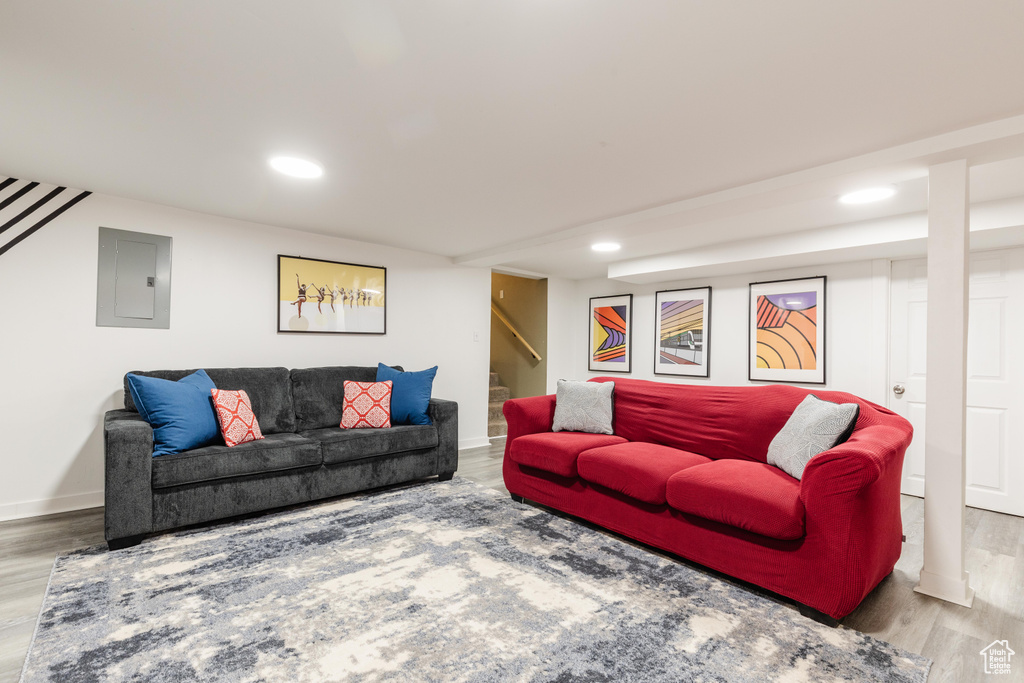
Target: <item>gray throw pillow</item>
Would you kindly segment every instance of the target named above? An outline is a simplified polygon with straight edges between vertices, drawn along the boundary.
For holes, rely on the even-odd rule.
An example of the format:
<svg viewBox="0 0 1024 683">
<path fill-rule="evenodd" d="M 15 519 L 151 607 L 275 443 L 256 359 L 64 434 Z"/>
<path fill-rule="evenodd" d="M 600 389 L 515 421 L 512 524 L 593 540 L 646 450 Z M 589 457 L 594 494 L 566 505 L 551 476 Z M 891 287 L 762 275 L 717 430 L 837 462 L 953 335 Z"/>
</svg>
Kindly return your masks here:
<svg viewBox="0 0 1024 683">
<path fill-rule="evenodd" d="M 560 380 L 557 383 L 556 403 L 552 431 L 571 431 L 604 434 L 613 434 L 612 425 L 612 396 L 614 388 L 614 382 L 591 382 Z"/>
<path fill-rule="evenodd" d="M 855 403 L 838 404 L 822 400 L 810 393 L 796 408 L 785 425 L 772 440 L 767 453 L 767 462 L 778 467 L 799 480 L 807 464 L 815 455 L 830 449 L 849 438 L 855 426 L 859 413 L 859 405 Z"/>
</svg>

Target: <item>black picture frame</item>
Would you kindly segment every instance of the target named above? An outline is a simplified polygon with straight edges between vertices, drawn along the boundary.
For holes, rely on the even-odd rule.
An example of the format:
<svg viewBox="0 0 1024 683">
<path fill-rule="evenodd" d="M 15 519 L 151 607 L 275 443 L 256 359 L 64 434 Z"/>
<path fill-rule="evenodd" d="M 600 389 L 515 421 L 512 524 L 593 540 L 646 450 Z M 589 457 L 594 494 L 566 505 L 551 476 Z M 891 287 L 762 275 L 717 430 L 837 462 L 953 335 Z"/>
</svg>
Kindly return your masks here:
<svg viewBox="0 0 1024 683">
<path fill-rule="evenodd" d="M 654 374 L 660 376 L 710 378 L 710 327 L 712 296 L 712 286 L 701 287 L 658 291 L 655 295 L 654 335 Z"/>
<path fill-rule="evenodd" d="M 632 294 L 595 297 L 590 298 L 588 325 L 588 370 L 592 372 L 631 373 Z M 597 309 L 613 309 L 610 311 L 601 311 Z"/>
<path fill-rule="evenodd" d="M 749 283 L 748 289 L 748 380 L 753 381 L 826 385 L 826 347 L 827 279 L 826 275 Z"/>
<path fill-rule="evenodd" d="M 349 263 L 324 259 L 278 254 L 277 332 L 284 334 L 356 334 L 385 335 L 387 326 L 387 267 Z M 323 280 L 319 287 L 316 280 Z"/>
</svg>

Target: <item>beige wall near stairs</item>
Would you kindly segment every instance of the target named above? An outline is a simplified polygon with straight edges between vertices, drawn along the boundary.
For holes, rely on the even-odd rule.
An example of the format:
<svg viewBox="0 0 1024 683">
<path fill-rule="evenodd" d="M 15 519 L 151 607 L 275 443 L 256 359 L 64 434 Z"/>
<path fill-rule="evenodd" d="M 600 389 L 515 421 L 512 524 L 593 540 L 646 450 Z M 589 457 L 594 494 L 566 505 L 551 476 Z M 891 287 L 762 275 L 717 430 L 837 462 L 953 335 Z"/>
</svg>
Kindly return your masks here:
<svg viewBox="0 0 1024 683">
<path fill-rule="evenodd" d="M 492 312 L 491 319 L 491 370 L 500 376 L 501 384 L 508 387 L 512 398 L 519 398 L 547 394 L 547 295 L 548 283 L 546 279 L 530 279 L 492 272 L 492 302 L 540 355 L 542 360 L 535 359 L 526 348 Z"/>
</svg>

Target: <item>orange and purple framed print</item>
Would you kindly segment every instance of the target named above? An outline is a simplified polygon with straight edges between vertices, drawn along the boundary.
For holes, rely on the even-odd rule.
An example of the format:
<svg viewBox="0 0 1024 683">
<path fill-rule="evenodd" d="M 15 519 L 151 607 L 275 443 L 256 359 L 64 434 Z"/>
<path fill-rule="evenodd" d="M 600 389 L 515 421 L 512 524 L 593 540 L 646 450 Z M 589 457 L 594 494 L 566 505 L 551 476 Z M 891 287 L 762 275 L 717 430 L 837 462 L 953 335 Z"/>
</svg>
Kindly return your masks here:
<svg viewBox="0 0 1024 683">
<path fill-rule="evenodd" d="M 360 265 L 309 258 L 278 255 L 278 333 L 297 333 L 386 334 L 386 271 L 384 267 Z"/>
<path fill-rule="evenodd" d="M 631 326 L 632 294 L 617 296 L 590 298 L 589 340 L 589 370 L 600 372 L 616 372 L 629 373 L 631 369 Z"/>
<path fill-rule="evenodd" d="M 711 287 L 663 291 L 656 292 L 655 331 L 655 361 L 654 374 L 659 375 L 709 377 L 709 363 L 708 350 L 711 297 Z"/>
<path fill-rule="evenodd" d="M 825 333 L 826 277 L 821 277 L 754 283 L 749 286 L 750 321 L 749 326 L 749 380 L 760 381 L 825 384 Z"/>
</svg>

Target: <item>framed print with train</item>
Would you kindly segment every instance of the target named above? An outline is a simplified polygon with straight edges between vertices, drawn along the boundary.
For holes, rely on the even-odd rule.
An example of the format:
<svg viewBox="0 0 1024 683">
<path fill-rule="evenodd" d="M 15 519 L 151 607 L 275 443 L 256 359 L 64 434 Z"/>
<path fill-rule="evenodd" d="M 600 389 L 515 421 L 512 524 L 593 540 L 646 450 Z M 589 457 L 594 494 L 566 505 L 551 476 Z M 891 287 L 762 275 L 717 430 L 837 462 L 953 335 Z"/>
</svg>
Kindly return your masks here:
<svg viewBox="0 0 1024 683">
<path fill-rule="evenodd" d="M 386 268 L 292 256 L 278 255 L 278 332 L 297 333 L 386 334 Z"/>
<path fill-rule="evenodd" d="M 618 296 L 590 298 L 589 340 L 589 370 L 600 372 L 616 372 L 627 373 L 631 372 L 631 328 L 632 294 Z"/>
<path fill-rule="evenodd" d="M 656 293 L 655 330 L 655 357 L 654 374 L 709 378 L 709 327 L 711 300 L 711 287 L 661 291 Z"/>
<path fill-rule="evenodd" d="M 749 284 L 749 379 L 761 381 L 825 384 L 825 334 L 826 276 L 809 278 L 755 283 Z"/>
</svg>

